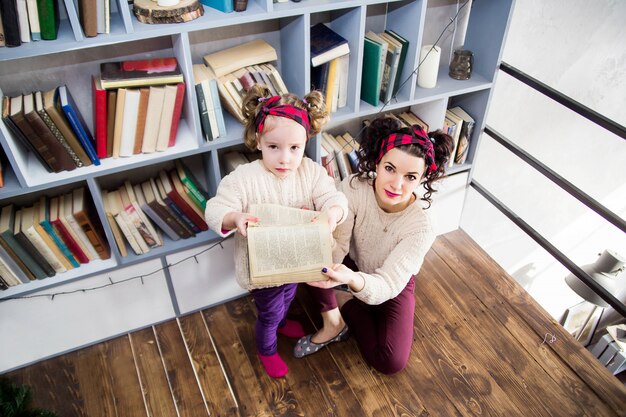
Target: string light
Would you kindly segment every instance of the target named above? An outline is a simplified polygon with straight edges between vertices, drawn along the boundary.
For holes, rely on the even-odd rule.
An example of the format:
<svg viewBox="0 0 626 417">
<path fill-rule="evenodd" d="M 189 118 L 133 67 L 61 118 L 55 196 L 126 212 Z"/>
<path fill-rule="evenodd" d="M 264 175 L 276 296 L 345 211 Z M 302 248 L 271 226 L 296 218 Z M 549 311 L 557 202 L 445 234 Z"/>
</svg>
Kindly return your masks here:
<svg viewBox="0 0 626 417">
<path fill-rule="evenodd" d="M 88 288 L 85 288 L 68 291 L 63 291 L 52 293 L 24 295 L 17 295 L 0 299 L 0 302 L 15 300 L 50 297 L 52 302 L 57 295 L 67 295 L 81 292 L 85 293 L 86 292 L 93 291 L 131 281 L 139 279 L 143 286 L 144 282 L 144 277 L 148 277 L 169 268 L 180 264 L 192 258 L 198 263 L 197 257 L 209 251 L 215 247 L 219 246 L 224 249 L 222 242 L 229 238 L 230 236 L 217 241 L 212 245 L 199 252 L 182 259 L 165 267 L 157 269 L 147 274 L 138 275 L 117 281 L 113 281 L 109 275 L 108 278 L 109 283 Z"/>
</svg>

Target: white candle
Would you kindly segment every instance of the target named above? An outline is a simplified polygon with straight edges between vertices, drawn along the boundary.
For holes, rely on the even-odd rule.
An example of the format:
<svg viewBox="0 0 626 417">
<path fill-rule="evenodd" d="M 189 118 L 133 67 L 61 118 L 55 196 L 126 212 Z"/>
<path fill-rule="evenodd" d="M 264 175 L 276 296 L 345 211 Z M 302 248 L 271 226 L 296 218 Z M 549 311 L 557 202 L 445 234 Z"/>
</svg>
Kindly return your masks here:
<svg viewBox="0 0 626 417">
<path fill-rule="evenodd" d="M 169 7 L 177 5 L 180 1 L 181 0 L 157 0 L 158 5 L 162 7 Z"/>
<path fill-rule="evenodd" d="M 420 66 L 418 72 L 418 86 L 425 88 L 433 88 L 436 86 L 441 50 L 440 46 L 426 45 L 421 48 L 420 59 Z"/>
</svg>

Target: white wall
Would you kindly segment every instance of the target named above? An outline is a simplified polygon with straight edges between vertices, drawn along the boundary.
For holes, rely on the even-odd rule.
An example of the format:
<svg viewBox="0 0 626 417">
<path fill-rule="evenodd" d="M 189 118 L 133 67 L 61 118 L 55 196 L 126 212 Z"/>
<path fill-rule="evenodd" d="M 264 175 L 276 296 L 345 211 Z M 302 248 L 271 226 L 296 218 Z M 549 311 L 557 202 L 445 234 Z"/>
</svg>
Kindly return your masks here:
<svg viewBox="0 0 626 417">
<path fill-rule="evenodd" d="M 503 56 L 503 60 L 600 113 L 626 125 L 626 26 L 622 23 L 626 12 L 626 2 L 605 0 L 594 2 L 579 0 L 517 0 Z M 623 218 L 626 214 L 626 142 L 583 119 L 500 72 L 489 111 L 487 123 Z M 488 137 L 483 135 L 472 176 L 547 238 L 578 265 L 592 264 L 605 247 L 626 255 L 626 236 L 565 193 Z M 563 283 L 568 271 L 474 191 L 470 190 L 464 209 L 461 225 L 486 251 L 520 282 L 548 312 L 558 319 L 566 308 L 582 300 Z"/>
</svg>

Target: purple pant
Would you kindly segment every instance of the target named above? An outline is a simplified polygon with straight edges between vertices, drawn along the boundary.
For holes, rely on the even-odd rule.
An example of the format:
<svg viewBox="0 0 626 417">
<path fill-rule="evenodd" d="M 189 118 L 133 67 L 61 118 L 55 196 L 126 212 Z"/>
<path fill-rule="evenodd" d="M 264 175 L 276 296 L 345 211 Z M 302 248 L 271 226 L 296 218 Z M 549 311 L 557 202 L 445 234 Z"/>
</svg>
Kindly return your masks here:
<svg viewBox="0 0 626 417">
<path fill-rule="evenodd" d="M 413 339 L 414 312 L 415 304 L 414 291 L 415 283 L 413 275 L 398 296 L 379 305 L 369 305 L 355 298 L 345 303 L 341 309 L 341 313 L 350 330 L 351 335 L 355 338 L 361 352 L 367 363 L 383 374 L 393 374 L 405 368 L 409 358 Z M 336 298 L 332 289 L 323 289 L 308 286 L 322 313 L 337 307 Z"/>
<path fill-rule="evenodd" d="M 255 326 L 256 339 L 257 349 L 259 353 L 265 356 L 271 355 L 277 352 L 277 329 L 285 325 L 287 312 L 292 301 L 296 295 L 297 284 L 286 284 L 281 286 L 252 290 L 251 293 L 255 302 L 257 310 L 257 318 Z"/>
</svg>

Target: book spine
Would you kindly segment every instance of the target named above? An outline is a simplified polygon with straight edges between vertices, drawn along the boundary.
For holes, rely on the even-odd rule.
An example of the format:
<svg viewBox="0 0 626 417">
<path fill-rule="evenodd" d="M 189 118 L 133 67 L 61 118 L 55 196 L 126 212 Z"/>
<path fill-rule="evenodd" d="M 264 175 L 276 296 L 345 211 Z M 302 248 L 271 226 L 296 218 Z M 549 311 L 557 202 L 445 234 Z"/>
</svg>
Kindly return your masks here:
<svg viewBox="0 0 626 417">
<path fill-rule="evenodd" d="M 213 140 L 208 113 L 206 98 L 203 91 L 201 82 L 195 85 L 196 95 L 197 99 L 201 124 L 202 129 L 206 140 L 209 141 Z"/>
<path fill-rule="evenodd" d="M 100 165 L 100 161 L 86 133 L 78 121 L 78 117 L 74 110 L 71 106 L 67 105 L 63 105 L 62 108 L 65 114 L 67 119 L 88 156 L 94 165 Z"/>
<path fill-rule="evenodd" d="M 32 143 L 27 138 L 12 119 L 8 117 L 5 118 L 3 118 L 3 121 L 16 138 L 23 144 L 25 148 L 35 156 L 41 163 L 44 168 L 49 172 L 54 172 L 48 163 L 43 157 L 36 149 Z"/>
<path fill-rule="evenodd" d="M 2 1 L 2 23 L 4 28 L 5 42 L 7 47 L 16 47 L 21 45 L 20 30 L 16 2 L 12 0 L 8 1 Z"/>
<path fill-rule="evenodd" d="M 218 84 L 217 80 L 213 79 L 210 79 L 209 82 L 210 89 L 213 106 L 215 112 L 215 116 L 217 120 L 218 129 L 219 133 L 213 137 L 216 138 L 220 136 L 224 136 L 226 133 L 225 123 L 223 111 L 220 99 L 219 97 Z"/>
<path fill-rule="evenodd" d="M 79 267 L 80 263 L 76 260 L 67 246 L 60 237 L 59 237 L 50 223 L 49 222 L 44 221 L 40 223 L 45 231 L 60 250 L 63 255 L 70 263 L 74 267 Z"/>
<path fill-rule="evenodd" d="M 159 203 L 153 202 L 154 203 L 146 204 L 142 205 L 141 208 L 147 216 L 173 240 L 177 240 L 181 238 L 170 226 L 166 221 L 152 206 L 156 207 Z"/>
<path fill-rule="evenodd" d="M 196 226 L 198 228 L 202 231 L 208 230 L 208 226 L 202 217 L 198 215 L 178 193 L 175 190 L 167 194 Z"/>
<path fill-rule="evenodd" d="M 37 250 L 23 232 L 19 232 L 14 235 L 16 240 L 19 244 L 32 258 L 43 271 L 45 276 L 51 277 L 55 275 L 56 273 L 52 267 L 46 260 L 41 253 L 37 251 Z M 32 270 L 35 275 L 38 275 Z M 30 264 L 29 267 L 30 270 Z"/>
<path fill-rule="evenodd" d="M 53 154 L 60 165 L 61 170 L 66 170 L 70 171 L 76 168 L 77 166 L 66 149 L 62 145 L 52 133 L 36 111 L 34 111 L 25 115 L 26 119 L 30 124 L 33 130 L 46 145 L 49 150 Z"/>
<path fill-rule="evenodd" d="M 96 78 L 94 77 L 92 81 L 93 101 L 93 118 L 95 130 L 96 153 L 99 158 L 107 158 L 107 91 L 96 87 Z"/>
<path fill-rule="evenodd" d="M 135 254 L 140 255 L 147 252 L 149 250 L 146 245 L 144 250 L 139 244 L 136 237 L 132 233 L 128 221 L 127 223 L 125 212 L 120 212 L 114 217 L 119 227 Z M 137 237 L 141 240 L 141 235 Z M 144 246 L 146 242 L 142 242 Z M 122 250 L 119 251 L 122 252 Z"/>
<path fill-rule="evenodd" d="M 184 221 L 173 212 L 170 207 L 163 203 L 159 202 L 152 205 L 155 212 L 161 216 L 166 222 L 177 234 L 181 238 L 186 239 L 195 235 L 192 230 L 188 228 Z"/>
<path fill-rule="evenodd" d="M 45 259 L 56 272 L 59 273 L 65 272 L 68 270 L 57 257 L 52 250 L 46 243 L 43 238 L 36 230 L 34 226 L 32 226 L 23 231 L 31 242 L 37 251 L 42 254 Z"/>
<path fill-rule="evenodd" d="M 24 135 L 24 136 L 31 144 L 36 153 L 38 153 L 50 168 L 54 172 L 59 172 L 63 169 L 60 163 L 43 140 L 37 135 L 27 120 L 22 114 L 14 118 L 14 121 L 16 125 Z"/>
<path fill-rule="evenodd" d="M 167 205 L 184 223 L 194 234 L 202 232 L 198 226 L 197 226 L 177 204 L 169 195 L 163 199 Z"/>
<path fill-rule="evenodd" d="M 183 176 L 185 177 L 180 178 L 183 184 L 189 192 L 188 195 L 197 206 L 203 211 L 205 210 L 207 201 L 202 192 L 198 188 L 195 183 L 193 183 L 187 176 Z"/>
<path fill-rule="evenodd" d="M 78 262 L 82 264 L 90 262 L 87 256 L 83 251 L 75 240 L 68 231 L 63 223 L 59 220 L 53 220 L 52 223 L 53 228 L 65 243 L 67 247 L 75 257 Z"/>
<path fill-rule="evenodd" d="M 71 232 L 76 239 L 81 241 L 77 244 L 79 244 L 82 250 L 86 253 L 90 260 L 98 259 L 99 257 L 94 247 L 85 233 L 78 223 L 73 215 L 70 214 L 65 216 L 65 220 L 67 221 L 66 228 L 71 228 Z"/>
<path fill-rule="evenodd" d="M 37 0 L 38 11 L 40 23 L 41 37 L 44 40 L 53 40 L 57 38 L 59 22 L 59 16 L 57 12 L 54 0 Z"/>
<path fill-rule="evenodd" d="M 101 260 L 110 259 L 110 251 L 107 244 L 97 231 L 88 216 L 83 212 L 75 212 L 74 216 L 79 225 L 93 246 Z"/>
<path fill-rule="evenodd" d="M 54 136 L 67 152 L 74 163 L 77 167 L 81 167 L 85 165 L 68 143 L 63 136 L 46 111 L 42 109 L 43 110 L 38 110 L 38 114 L 48 127 Z"/>
<path fill-rule="evenodd" d="M 180 83 L 176 85 L 177 89 L 172 118 L 170 129 L 168 144 L 168 147 L 171 147 L 175 145 L 182 108 L 185 91 L 185 83 Z"/>
<path fill-rule="evenodd" d="M 29 280 L 39 279 L 45 277 L 45 273 L 35 264 L 31 257 L 24 253 L 24 252 L 17 242 L 10 244 L 2 236 L 0 239 L 0 245 L 6 252 L 14 261 L 18 267 L 22 270 Z M 35 267 L 37 275 L 26 265 L 26 261 L 27 262 Z M 21 256 L 25 254 L 26 256 Z"/>
</svg>

